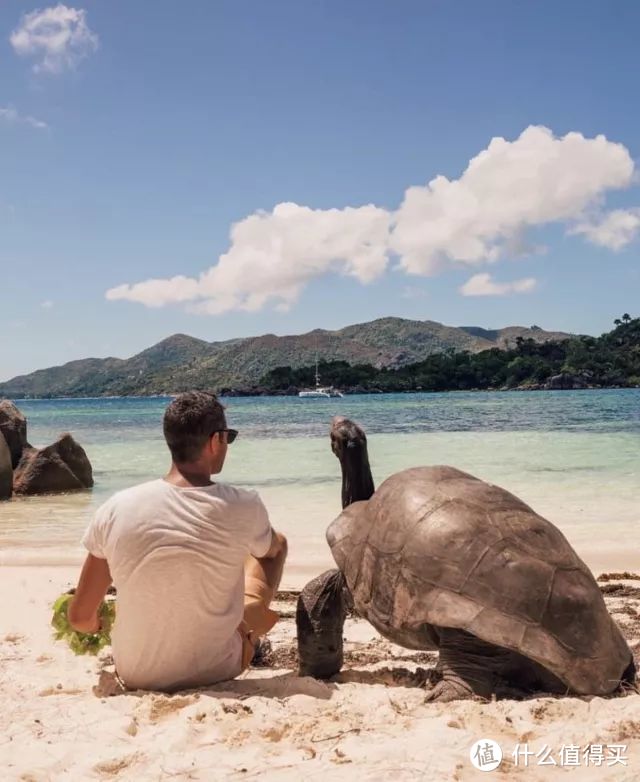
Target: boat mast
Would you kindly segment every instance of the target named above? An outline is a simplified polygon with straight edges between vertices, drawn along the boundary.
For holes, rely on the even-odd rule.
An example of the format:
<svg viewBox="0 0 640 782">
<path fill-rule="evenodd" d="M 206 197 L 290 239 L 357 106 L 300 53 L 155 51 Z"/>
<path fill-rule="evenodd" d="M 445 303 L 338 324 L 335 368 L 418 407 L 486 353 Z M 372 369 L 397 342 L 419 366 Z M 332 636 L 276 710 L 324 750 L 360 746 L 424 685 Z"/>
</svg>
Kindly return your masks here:
<svg viewBox="0 0 640 782">
<path fill-rule="evenodd" d="M 319 389 L 320 385 L 319 377 L 318 362 L 318 353 L 316 352 L 315 373 L 315 379 L 316 389 Z"/>
</svg>

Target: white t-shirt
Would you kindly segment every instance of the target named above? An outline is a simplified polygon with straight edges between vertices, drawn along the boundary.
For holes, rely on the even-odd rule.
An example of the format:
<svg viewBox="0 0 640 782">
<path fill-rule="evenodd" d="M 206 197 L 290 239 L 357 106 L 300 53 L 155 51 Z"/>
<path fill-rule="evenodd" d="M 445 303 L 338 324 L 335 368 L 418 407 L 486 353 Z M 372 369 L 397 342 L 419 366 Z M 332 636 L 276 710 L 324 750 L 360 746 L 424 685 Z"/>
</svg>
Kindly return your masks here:
<svg viewBox="0 0 640 782">
<path fill-rule="evenodd" d="M 272 531 L 267 512 L 257 493 L 218 483 L 205 487 L 181 488 L 159 479 L 117 493 L 100 507 L 81 541 L 91 554 L 107 560 L 117 593 L 116 619 L 112 632 L 113 655 L 118 673 L 130 688 L 171 689 L 204 685 L 232 678 L 240 673 L 242 640 L 236 630 L 243 617 L 244 563 L 248 554 L 263 557 L 270 547 Z"/>
</svg>

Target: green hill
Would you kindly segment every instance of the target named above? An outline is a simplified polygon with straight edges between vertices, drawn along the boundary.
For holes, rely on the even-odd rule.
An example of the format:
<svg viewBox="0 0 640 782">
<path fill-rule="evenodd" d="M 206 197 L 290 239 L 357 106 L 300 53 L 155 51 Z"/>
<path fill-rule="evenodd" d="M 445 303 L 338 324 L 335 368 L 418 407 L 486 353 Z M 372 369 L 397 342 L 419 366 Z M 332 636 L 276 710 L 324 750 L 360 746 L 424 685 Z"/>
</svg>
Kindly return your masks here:
<svg viewBox="0 0 640 782">
<path fill-rule="evenodd" d="M 475 353 L 495 347 L 506 348 L 519 337 L 541 343 L 569 337 L 561 332 L 548 332 L 538 328 L 512 327 L 490 330 L 473 327 L 457 328 L 430 321 L 418 321 L 389 317 L 332 331 L 318 329 L 302 335 L 278 336 L 272 334 L 211 343 L 182 334 L 176 334 L 128 359 L 109 358 L 72 361 L 63 366 L 44 369 L 0 383 L 0 396 L 11 398 L 104 396 L 173 394 L 188 389 L 199 388 L 216 390 L 253 386 L 277 366 L 303 367 L 314 363 L 316 354 L 324 361 L 345 361 L 352 365 L 369 364 L 377 368 L 395 368 L 421 361 L 433 354 L 451 350 Z"/>
<path fill-rule="evenodd" d="M 615 329 L 599 337 L 577 336 L 542 342 L 522 335 L 521 330 L 513 329 L 501 334 L 473 328 L 473 332 L 492 333 L 495 341 L 509 340 L 508 346 L 491 348 L 477 352 L 464 350 L 433 353 L 421 361 L 396 367 L 389 366 L 377 368 L 369 364 L 352 365 L 344 361 L 322 362 L 320 372 L 324 383 L 349 391 L 367 391 L 371 392 L 476 390 L 499 389 L 545 389 L 560 390 L 617 387 L 640 387 L 640 321 L 626 314 L 614 322 Z M 281 366 L 272 370 L 263 377 L 260 384 L 266 392 L 287 393 L 292 389 L 307 386 L 314 381 L 315 365 L 304 367 Z"/>
</svg>

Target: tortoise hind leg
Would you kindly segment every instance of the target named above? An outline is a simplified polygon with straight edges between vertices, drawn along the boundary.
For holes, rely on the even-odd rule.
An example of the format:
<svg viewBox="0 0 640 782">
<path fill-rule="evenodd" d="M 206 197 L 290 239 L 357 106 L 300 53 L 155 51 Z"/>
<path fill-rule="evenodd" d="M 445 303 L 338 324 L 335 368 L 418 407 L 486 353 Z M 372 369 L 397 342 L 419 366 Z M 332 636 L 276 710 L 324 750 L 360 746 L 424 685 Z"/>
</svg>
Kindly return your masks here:
<svg viewBox="0 0 640 782">
<path fill-rule="evenodd" d="M 426 702 L 442 702 L 477 697 L 489 699 L 493 696 L 505 698 L 521 698 L 533 692 L 567 693 L 566 686 L 549 671 L 520 654 L 483 641 L 467 632 L 449 628 L 438 628 L 440 653 L 437 670 L 443 678 L 427 693 Z"/>
<path fill-rule="evenodd" d="M 493 671 L 496 666 L 495 653 L 501 651 L 499 648 L 481 641 L 474 636 L 461 630 L 446 628 L 437 628 L 440 640 L 439 649 L 439 660 L 436 669 L 442 678 L 428 693 L 425 700 L 429 702 L 445 702 L 476 697 L 489 699 L 495 688 L 495 677 Z"/>
</svg>

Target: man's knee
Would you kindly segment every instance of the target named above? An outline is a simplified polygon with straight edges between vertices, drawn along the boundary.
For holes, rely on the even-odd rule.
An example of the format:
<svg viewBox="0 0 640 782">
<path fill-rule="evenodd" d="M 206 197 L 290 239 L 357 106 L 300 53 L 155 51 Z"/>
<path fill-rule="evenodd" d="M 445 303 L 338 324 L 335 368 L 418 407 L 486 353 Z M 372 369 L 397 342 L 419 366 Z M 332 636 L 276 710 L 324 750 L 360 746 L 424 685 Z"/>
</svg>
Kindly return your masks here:
<svg viewBox="0 0 640 782">
<path fill-rule="evenodd" d="M 279 556 L 286 558 L 288 551 L 288 543 L 287 539 L 283 534 L 279 532 L 275 532 L 275 536 L 279 544 L 280 548 Z"/>
</svg>

